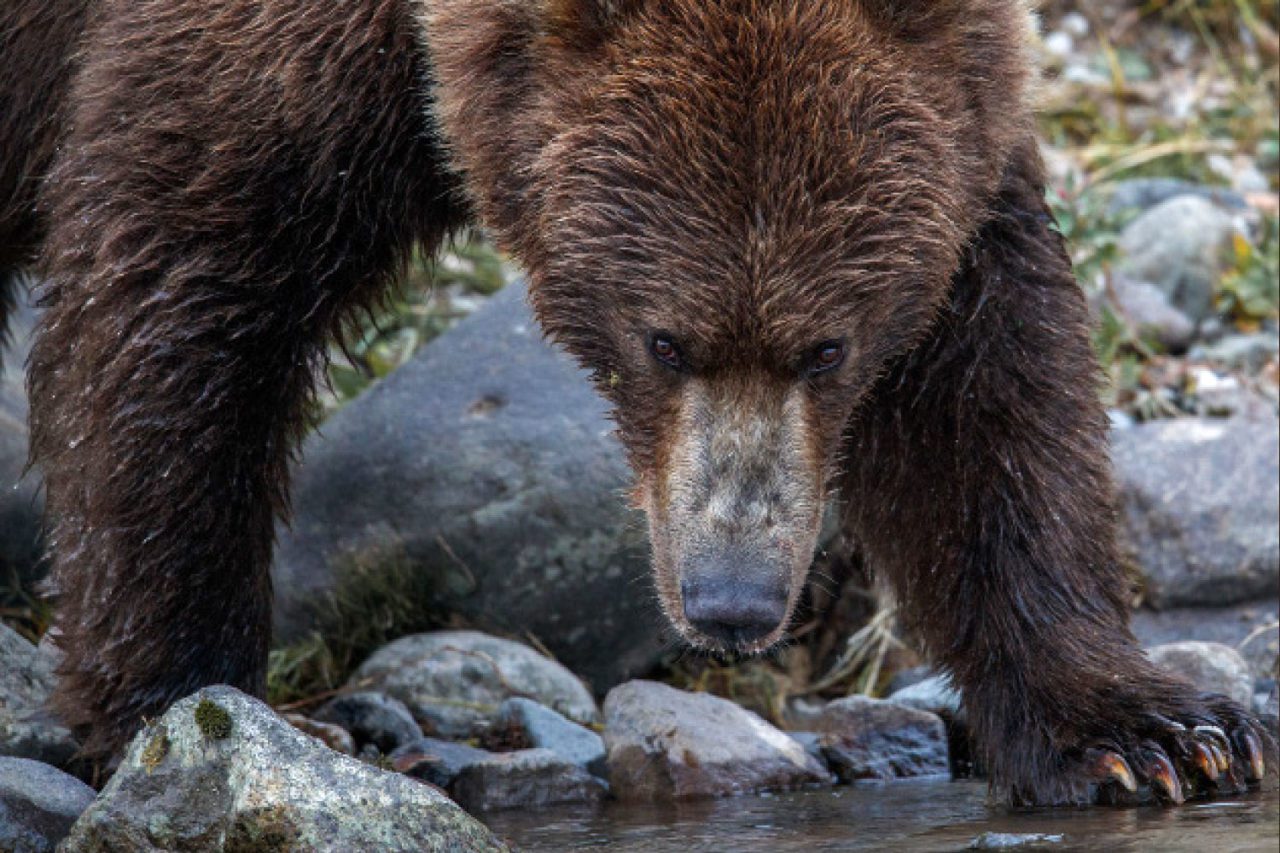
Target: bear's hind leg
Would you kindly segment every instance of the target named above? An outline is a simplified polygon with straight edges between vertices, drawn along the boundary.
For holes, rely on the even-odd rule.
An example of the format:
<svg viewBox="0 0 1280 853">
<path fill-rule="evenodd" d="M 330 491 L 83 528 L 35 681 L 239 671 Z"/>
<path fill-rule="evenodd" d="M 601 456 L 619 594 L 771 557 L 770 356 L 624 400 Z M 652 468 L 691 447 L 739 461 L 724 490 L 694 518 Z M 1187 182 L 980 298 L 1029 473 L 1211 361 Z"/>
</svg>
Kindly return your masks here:
<svg viewBox="0 0 1280 853">
<path fill-rule="evenodd" d="M 895 585 L 904 621 L 961 689 L 966 713 L 993 783 L 1015 802 L 1049 804 L 1124 798 L 1141 782 L 1164 800 L 1179 801 L 1195 792 L 1232 791 L 1262 776 L 1269 735 L 1241 707 L 1221 696 L 1206 695 L 1150 663 L 1127 628 L 1126 584 L 1117 554 L 1105 415 L 1096 393 L 1100 377 L 1088 338 L 1086 306 L 1045 206 L 1039 157 L 1030 143 L 1008 169 L 1002 194 L 953 285 L 952 299 L 930 339 L 883 381 L 850 430 L 844 488 L 849 523 L 874 568 Z"/>
<path fill-rule="evenodd" d="M 225 682 L 262 695 L 268 638 L 273 520 L 287 508 L 287 462 L 305 428 L 328 337 L 354 308 L 375 299 L 416 239 L 433 249 L 458 219 L 451 181 L 431 140 L 419 94 L 425 75 L 402 3 L 384 0 L 318 5 L 305 0 L 218 3 L 206 9 L 169 0 L 110 5 L 89 40 L 82 73 L 72 93 L 73 127 L 46 187 L 49 222 L 42 317 L 30 363 L 33 453 L 45 474 L 58 643 L 66 652 L 55 699 L 58 712 L 86 735 L 86 752 L 100 756 L 117 751 L 144 720 L 201 686 Z"/>
</svg>

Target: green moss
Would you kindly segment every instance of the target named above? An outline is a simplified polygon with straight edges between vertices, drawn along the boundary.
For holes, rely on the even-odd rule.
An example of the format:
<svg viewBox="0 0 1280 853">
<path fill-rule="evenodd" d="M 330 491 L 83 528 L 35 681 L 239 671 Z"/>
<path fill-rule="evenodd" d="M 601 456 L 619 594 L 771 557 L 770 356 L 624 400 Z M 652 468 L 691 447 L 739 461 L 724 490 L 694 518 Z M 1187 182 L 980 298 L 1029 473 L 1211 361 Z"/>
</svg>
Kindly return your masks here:
<svg viewBox="0 0 1280 853">
<path fill-rule="evenodd" d="M 203 735 L 210 739 L 224 739 L 230 736 L 232 729 L 232 717 L 223 707 L 208 699 L 202 699 L 198 704 L 194 713 L 195 722 Z"/>
</svg>

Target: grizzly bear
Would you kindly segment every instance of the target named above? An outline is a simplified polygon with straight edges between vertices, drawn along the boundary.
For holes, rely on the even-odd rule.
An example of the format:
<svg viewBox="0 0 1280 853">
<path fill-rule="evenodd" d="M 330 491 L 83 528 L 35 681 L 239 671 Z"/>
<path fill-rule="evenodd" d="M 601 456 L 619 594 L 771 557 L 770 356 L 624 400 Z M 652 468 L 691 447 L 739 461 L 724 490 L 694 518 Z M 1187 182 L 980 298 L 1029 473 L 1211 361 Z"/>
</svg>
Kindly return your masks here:
<svg viewBox="0 0 1280 853">
<path fill-rule="evenodd" d="M 1143 782 L 1164 800 L 1237 789 L 1262 777 L 1266 733 L 1242 708 L 1153 667 L 1127 630 L 1126 587 L 1117 552 L 1104 418 L 1083 299 L 1048 211 L 1030 108 L 1029 15 L 1020 0 L 252 0 L 7 0 L 0 10 L 0 278 L 33 268 L 43 313 L 30 362 L 32 454 L 46 482 L 52 589 L 58 597 L 57 641 L 65 651 L 56 705 L 99 755 L 117 751 L 144 719 L 204 684 L 227 683 L 261 694 L 268 643 L 273 523 L 288 507 L 288 462 L 305 428 L 327 342 L 382 294 L 416 245 L 432 251 L 466 223 L 479 222 L 528 272 L 532 305 L 547 334 L 588 367 L 613 407 L 650 526 L 655 583 L 667 618 L 693 646 L 759 653 L 782 639 L 812 558 L 824 504 L 837 497 L 847 532 L 897 593 L 906 625 L 957 685 L 992 783 L 1016 803 L 1108 801 Z"/>
</svg>

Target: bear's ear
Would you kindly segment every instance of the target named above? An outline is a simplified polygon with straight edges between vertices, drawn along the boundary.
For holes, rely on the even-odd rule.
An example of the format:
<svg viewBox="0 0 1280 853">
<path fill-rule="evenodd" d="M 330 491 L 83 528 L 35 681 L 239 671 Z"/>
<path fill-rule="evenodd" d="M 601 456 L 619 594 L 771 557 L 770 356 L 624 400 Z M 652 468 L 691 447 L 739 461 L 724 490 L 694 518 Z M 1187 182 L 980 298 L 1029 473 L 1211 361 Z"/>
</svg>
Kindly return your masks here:
<svg viewBox="0 0 1280 853">
<path fill-rule="evenodd" d="M 615 29 L 639 9 L 645 0 L 545 0 L 545 24 L 548 32 L 568 44 L 581 48 L 589 48 L 604 42 Z"/>
</svg>

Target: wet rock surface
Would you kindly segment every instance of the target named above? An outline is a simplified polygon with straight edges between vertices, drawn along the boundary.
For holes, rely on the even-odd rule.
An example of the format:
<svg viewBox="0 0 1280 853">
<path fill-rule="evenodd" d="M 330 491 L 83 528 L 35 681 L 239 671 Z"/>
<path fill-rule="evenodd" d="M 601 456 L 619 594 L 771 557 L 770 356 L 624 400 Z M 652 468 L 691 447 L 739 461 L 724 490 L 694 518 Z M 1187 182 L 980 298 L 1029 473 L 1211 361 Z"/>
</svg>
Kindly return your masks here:
<svg viewBox="0 0 1280 853">
<path fill-rule="evenodd" d="M 573 722 L 562 715 L 529 699 L 513 698 L 505 701 L 499 709 L 494 722 L 494 728 L 512 734 L 532 748 L 547 749 L 569 762 L 598 776 L 604 776 L 608 773 L 605 764 L 606 752 L 604 742 L 599 734 Z"/>
<path fill-rule="evenodd" d="M 408 708 L 400 701 L 384 694 L 370 691 L 364 691 L 338 697 L 323 706 L 315 715 L 315 719 L 340 726 L 351 734 L 358 748 L 371 744 L 383 753 L 390 753 L 398 747 L 414 742 L 422 736 L 421 730 Z"/>
<path fill-rule="evenodd" d="M 1158 646 L 1147 650 L 1147 654 L 1154 662 L 1186 678 L 1203 691 L 1225 695 L 1233 699 L 1246 708 L 1251 707 L 1254 691 L 1254 681 L 1246 661 L 1235 649 L 1221 644 L 1192 641 L 1186 641 Z"/>
<path fill-rule="evenodd" d="M 94 800 L 95 791 L 81 781 L 46 764 L 21 758 L 0 758 L 0 850 L 24 853 L 51 853 L 62 839 L 66 837 L 75 821 Z"/>
<path fill-rule="evenodd" d="M 64 848 L 68 851 L 253 849 L 493 851 L 505 849 L 490 832 L 435 789 L 395 773 L 379 770 L 337 753 L 292 728 L 261 703 L 227 687 L 213 687 L 180 701 L 134 739 L 116 775 L 74 826 Z"/>
<path fill-rule="evenodd" d="M 344 407 L 307 441 L 295 479 L 292 525 L 280 529 L 275 569 L 277 638 L 289 642 L 313 627 L 317 609 L 342 600 L 344 585 L 381 586 L 406 609 L 418 613 L 459 614 L 468 624 L 496 633 L 544 638 L 554 655 L 602 691 L 651 667 L 662 653 L 661 617 L 645 595 L 619 595 L 617 591 L 648 589 L 648 551 L 643 520 L 620 498 L 631 478 L 603 402 L 578 368 L 544 341 L 525 303 L 524 287 L 514 283 L 367 393 Z"/>
<path fill-rule="evenodd" d="M 504 700 L 517 696 L 533 699 L 581 723 L 595 723 L 601 718 L 593 698 L 581 681 L 565 667 L 522 644 L 472 631 L 443 631 L 404 637 L 380 649 L 361 665 L 351 679 L 351 684 L 384 693 L 404 703 L 427 734 L 449 738 L 469 737 L 475 728 L 492 721 Z"/>
<path fill-rule="evenodd" d="M 1180 418 L 1136 425 L 1113 434 L 1113 454 L 1120 491 L 1124 531 L 1145 581 L 1146 600 L 1155 607 L 1231 605 L 1256 599 L 1275 599 L 1280 588 L 1280 531 L 1276 523 L 1276 507 L 1280 499 L 1280 442 L 1274 417 L 1259 419 Z"/>
<path fill-rule="evenodd" d="M 485 811 L 514 808 L 538 808 L 557 804 L 598 801 L 606 795 L 609 786 L 583 768 L 547 749 L 528 749 L 505 753 L 496 753 L 462 767 L 448 789 L 453 798 L 469 811 Z"/>
<path fill-rule="evenodd" d="M 70 765 L 79 747 L 70 732 L 56 721 L 45 708 L 45 703 L 54 684 L 54 657 L 32 644 L 12 629 L 0 622 L 0 756 L 27 758 L 64 768 Z"/>
<path fill-rule="evenodd" d="M 915 777 L 946 777 L 950 773 L 946 729 L 941 718 L 936 715 L 892 702 L 861 696 L 853 696 L 828 703 L 817 726 L 827 763 L 841 780 L 847 782 L 866 779 L 881 780 Z"/>
<path fill-rule="evenodd" d="M 655 682 L 633 681 L 611 690 L 604 704 L 606 746 L 612 790 L 618 798 L 630 800 L 663 800 L 728 795 L 825 783 L 830 776 L 805 750 L 802 745 L 754 714 L 726 700 L 706 694 L 687 693 Z"/>
</svg>

